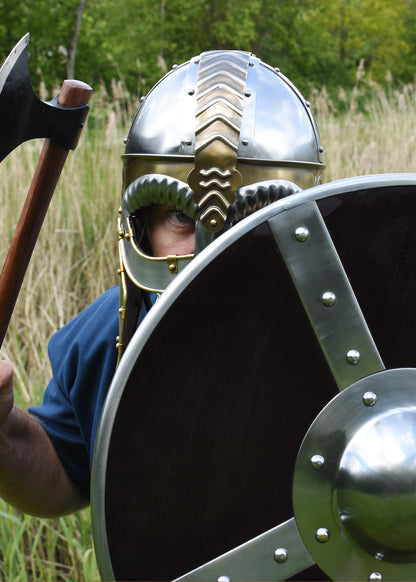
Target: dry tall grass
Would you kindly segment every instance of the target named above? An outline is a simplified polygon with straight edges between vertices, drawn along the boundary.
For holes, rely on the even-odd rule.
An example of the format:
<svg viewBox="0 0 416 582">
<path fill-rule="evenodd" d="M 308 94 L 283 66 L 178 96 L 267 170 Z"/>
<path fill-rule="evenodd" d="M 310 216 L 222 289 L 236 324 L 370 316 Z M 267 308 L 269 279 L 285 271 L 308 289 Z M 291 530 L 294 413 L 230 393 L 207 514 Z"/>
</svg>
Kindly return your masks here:
<svg viewBox="0 0 416 582">
<path fill-rule="evenodd" d="M 50 335 L 109 287 L 117 282 L 116 220 L 121 190 L 121 167 L 120 156 L 127 127 L 137 104 L 130 102 L 120 84 L 113 87 L 116 98 L 110 102 L 104 91 L 99 89 L 91 102 L 93 112 L 76 151 L 70 155 L 50 208 L 23 286 L 0 357 L 10 359 L 15 368 L 17 401 L 23 407 L 40 401 L 50 373 L 47 351 L 47 342 Z M 374 87 L 373 98 L 366 104 L 364 112 L 358 111 L 359 87 L 346 108 L 346 113 L 340 115 L 324 90 L 311 92 L 311 100 L 325 148 L 326 181 L 352 176 L 375 173 L 416 171 L 416 155 L 414 147 L 416 132 L 415 87 L 409 86 L 388 96 L 384 91 Z M 0 572 L 4 580 L 57 579 L 79 580 L 96 578 L 97 574 L 91 553 L 88 512 L 44 525 L 45 521 L 26 518 L 0 502 Z M 40 143 L 31 142 L 22 146 L 4 161 L 0 169 L 0 191 L 1 201 L 0 226 L 2 234 L 0 261 L 4 260 L 40 151 Z M 65 550 L 60 549 L 59 556 L 65 555 L 66 565 L 61 567 L 55 551 L 58 541 L 67 540 Z M 42 559 L 39 550 L 39 539 L 51 550 Z M 17 541 L 14 532 L 17 527 L 22 534 Z"/>
<path fill-rule="evenodd" d="M 370 98 L 365 101 L 360 86 L 356 87 L 351 96 L 345 104 L 346 112 L 339 116 L 334 104 L 329 98 L 326 90 L 312 91 L 311 100 L 320 131 L 322 143 L 325 148 L 325 162 L 327 166 L 325 182 L 343 178 L 369 174 L 397 172 L 416 172 L 416 86 L 408 85 L 399 90 L 392 90 L 388 92 L 373 84 Z M 345 93 L 340 89 L 340 100 L 347 100 Z M 364 94 L 369 94 L 367 86 Z"/>
</svg>

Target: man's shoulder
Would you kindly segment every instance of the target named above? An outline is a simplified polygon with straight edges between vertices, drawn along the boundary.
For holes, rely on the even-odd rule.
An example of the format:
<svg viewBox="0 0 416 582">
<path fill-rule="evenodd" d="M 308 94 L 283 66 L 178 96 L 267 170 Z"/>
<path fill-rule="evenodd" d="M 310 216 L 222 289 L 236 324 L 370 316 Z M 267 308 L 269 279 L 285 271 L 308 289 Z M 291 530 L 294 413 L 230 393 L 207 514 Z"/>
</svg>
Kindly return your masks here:
<svg viewBox="0 0 416 582">
<path fill-rule="evenodd" d="M 105 292 L 81 312 L 80 316 L 84 315 L 91 316 L 97 312 L 101 313 L 110 310 L 113 312 L 118 313 L 119 300 L 119 285 L 111 288 Z"/>
<path fill-rule="evenodd" d="M 52 336 L 50 343 L 50 349 L 66 349 L 72 344 L 87 347 L 92 343 L 96 344 L 110 344 L 115 347 L 115 339 L 118 332 L 119 319 L 118 315 L 119 301 L 119 287 L 115 286 L 107 291 L 87 307 L 71 321 L 65 325 Z"/>
<path fill-rule="evenodd" d="M 114 319 L 117 320 L 118 316 L 119 298 L 119 287 L 115 286 L 105 292 L 88 306 L 67 325 L 71 325 L 71 324 L 84 326 L 96 318 L 96 323 L 99 325 L 104 325 Z"/>
</svg>

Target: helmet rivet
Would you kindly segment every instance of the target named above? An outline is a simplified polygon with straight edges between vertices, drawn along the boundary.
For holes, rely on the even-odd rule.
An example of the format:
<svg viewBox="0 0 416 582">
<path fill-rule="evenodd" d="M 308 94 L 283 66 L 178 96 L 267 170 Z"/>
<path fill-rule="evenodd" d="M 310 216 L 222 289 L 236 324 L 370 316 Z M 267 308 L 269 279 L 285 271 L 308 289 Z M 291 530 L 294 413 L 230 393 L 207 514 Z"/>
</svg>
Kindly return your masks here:
<svg viewBox="0 0 416 582">
<path fill-rule="evenodd" d="M 241 143 L 246 146 L 248 145 L 249 141 L 247 138 L 243 138 Z"/>
<path fill-rule="evenodd" d="M 178 66 L 178 64 L 173 64 L 172 67 L 172 69 L 176 69 Z"/>
<path fill-rule="evenodd" d="M 324 457 L 322 455 L 316 454 L 317 455 L 313 455 L 310 460 L 311 465 L 314 469 L 318 470 L 324 465 L 325 461 Z"/>
<path fill-rule="evenodd" d="M 169 264 L 169 268 L 168 266 L 170 272 L 174 273 L 176 271 L 176 267 L 175 264 L 171 264 L 173 263 Z"/>
<path fill-rule="evenodd" d="M 306 107 L 310 107 L 310 102 L 309 101 L 305 101 L 305 103 Z"/>
<path fill-rule="evenodd" d="M 184 139 L 183 141 L 182 139 L 182 144 L 187 146 L 191 146 L 192 144 L 192 140 L 188 139 Z"/>
<path fill-rule="evenodd" d="M 250 67 L 253 67 L 254 65 L 254 63 L 250 61 L 249 64 Z M 254 54 L 253 56 L 255 56 Z"/>
<path fill-rule="evenodd" d="M 372 572 L 369 576 L 368 580 L 370 581 L 368 582 L 382 581 L 383 579 L 382 574 L 378 572 Z"/>
<path fill-rule="evenodd" d="M 322 302 L 324 306 L 330 307 L 334 305 L 336 301 L 336 296 L 333 292 L 329 291 L 326 291 L 322 296 Z"/>
<path fill-rule="evenodd" d="M 224 575 L 220 576 L 217 580 L 217 582 L 230 582 L 230 578 L 228 577 L 229 576 Z"/>
<path fill-rule="evenodd" d="M 299 227 L 295 230 L 295 237 L 298 242 L 305 242 L 309 237 L 309 231 L 306 227 L 303 226 Z"/>
<path fill-rule="evenodd" d="M 214 218 L 213 217 L 210 221 L 210 224 L 214 229 L 217 225 L 217 220 Z"/>
<path fill-rule="evenodd" d="M 354 365 L 356 365 L 360 360 L 360 358 L 361 356 L 359 351 L 354 349 L 352 349 L 348 351 L 346 355 L 346 358 L 349 364 Z"/>
<path fill-rule="evenodd" d="M 140 98 L 140 102 L 143 102 L 145 100 L 145 96 L 143 96 Z"/>
<path fill-rule="evenodd" d="M 326 543 L 329 539 L 330 535 L 328 529 L 323 527 L 318 529 L 315 533 L 315 538 L 318 542 L 322 543 Z"/>
<path fill-rule="evenodd" d="M 324 147 L 322 146 L 319 147 L 319 152 L 322 153 L 324 152 Z"/>
<path fill-rule="evenodd" d="M 251 96 L 251 92 L 250 91 L 246 91 L 245 94 L 246 97 L 250 97 Z"/>
<path fill-rule="evenodd" d="M 276 562 L 280 563 L 285 562 L 288 558 L 288 552 L 286 548 L 277 548 L 274 553 L 274 558 Z"/>
<path fill-rule="evenodd" d="M 195 90 L 194 89 L 190 89 L 189 91 L 188 89 L 188 94 L 191 96 L 195 94 Z"/>
<path fill-rule="evenodd" d="M 278 74 L 280 72 L 280 68 L 276 67 L 275 66 L 275 70 Z"/>
<path fill-rule="evenodd" d="M 377 401 L 377 396 L 374 392 L 368 391 L 363 394 L 362 399 L 364 405 L 370 407 L 375 405 Z"/>
</svg>

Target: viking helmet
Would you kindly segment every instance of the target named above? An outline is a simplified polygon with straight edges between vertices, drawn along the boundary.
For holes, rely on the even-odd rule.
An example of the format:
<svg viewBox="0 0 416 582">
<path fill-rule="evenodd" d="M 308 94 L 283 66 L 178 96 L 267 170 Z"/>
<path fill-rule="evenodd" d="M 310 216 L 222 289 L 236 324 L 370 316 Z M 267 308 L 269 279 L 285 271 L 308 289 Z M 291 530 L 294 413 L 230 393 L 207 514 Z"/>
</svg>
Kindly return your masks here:
<svg viewBox="0 0 416 582">
<path fill-rule="evenodd" d="M 184 213 L 196 222 L 196 252 L 224 230 L 248 214 L 282 197 L 317 184 L 324 167 L 319 133 L 308 103 L 288 79 L 250 53 L 239 51 L 210 51 L 174 68 L 158 82 L 141 103 L 128 134 L 123 162 L 123 194 L 119 225 L 121 272 L 136 286 L 147 291 L 161 292 L 194 255 L 154 257 L 146 244 L 146 234 L 141 217 L 142 210 L 153 204 L 166 204 Z"/>
</svg>

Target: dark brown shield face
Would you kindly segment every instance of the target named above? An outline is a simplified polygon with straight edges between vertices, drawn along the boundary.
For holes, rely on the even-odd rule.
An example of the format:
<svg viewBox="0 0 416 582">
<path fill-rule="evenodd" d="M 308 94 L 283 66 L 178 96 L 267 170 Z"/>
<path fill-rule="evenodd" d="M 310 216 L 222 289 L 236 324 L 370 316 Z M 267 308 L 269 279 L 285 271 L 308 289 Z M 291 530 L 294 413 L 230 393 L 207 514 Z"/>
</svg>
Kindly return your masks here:
<svg viewBox="0 0 416 582">
<path fill-rule="evenodd" d="M 296 457 L 303 438 L 317 414 L 339 391 L 268 223 L 275 214 L 293 212 L 280 201 L 243 222 L 199 255 L 152 309 L 147 322 L 137 331 L 116 375 L 106 403 L 96 445 L 92 490 L 93 523 L 97 557 L 102 575 L 120 580 L 172 580 L 292 517 L 292 478 Z M 390 176 L 317 187 L 293 197 L 299 207 L 315 199 L 386 368 L 415 366 L 413 331 L 416 321 L 414 294 L 416 278 L 416 176 L 399 179 Z M 323 579 L 323 573 L 299 573 L 296 579 Z M 311 276 L 318 281 L 320 273 L 318 265 Z"/>
</svg>

